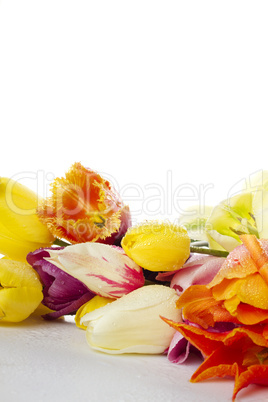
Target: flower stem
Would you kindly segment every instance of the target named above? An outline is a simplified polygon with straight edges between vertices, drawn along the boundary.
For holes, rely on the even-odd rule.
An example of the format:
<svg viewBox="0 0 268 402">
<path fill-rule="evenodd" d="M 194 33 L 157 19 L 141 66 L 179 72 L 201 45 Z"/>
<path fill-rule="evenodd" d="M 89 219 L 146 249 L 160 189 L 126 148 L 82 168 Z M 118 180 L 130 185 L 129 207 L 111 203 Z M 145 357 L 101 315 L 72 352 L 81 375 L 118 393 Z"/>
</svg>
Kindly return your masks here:
<svg viewBox="0 0 268 402">
<path fill-rule="evenodd" d="M 214 256 L 223 257 L 227 257 L 229 253 L 229 252 L 222 250 L 218 250 L 207 248 L 195 246 L 193 245 L 194 246 L 190 246 L 190 252 L 195 253 L 205 254 Z"/>
<path fill-rule="evenodd" d="M 60 239 L 56 238 L 53 243 L 53 245 L 56 245 L 61 247 L 65 247 L 70 245 L 70 243 L 68 243 Z"/>
</svg>

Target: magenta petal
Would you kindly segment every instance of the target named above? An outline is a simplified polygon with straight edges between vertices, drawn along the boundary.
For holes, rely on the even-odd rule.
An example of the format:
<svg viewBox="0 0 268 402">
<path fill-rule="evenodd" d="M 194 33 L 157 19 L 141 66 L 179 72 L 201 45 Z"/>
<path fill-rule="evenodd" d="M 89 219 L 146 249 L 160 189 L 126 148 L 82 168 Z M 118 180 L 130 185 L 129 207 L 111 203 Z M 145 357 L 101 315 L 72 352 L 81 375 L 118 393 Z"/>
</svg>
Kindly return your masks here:
<svg viewBox="0 0 268 402">
<path fill-rule="evenodd" d="M 42 303 L 52 310 L 55 310 L 55 313 L 49 313 L 43 317 L 49 319 L 57 318 L 63 315 L 74 314 L 78 308 L 95 296 L 95 293 L 91 292 L 82 282 L 63 271 L 51 263 L 45 260 L 44 258 L 49 257 L 49 252 L 45 249 L 40 249 L 28 254 L 27 259 L 28 263 L 36 270 L 40 277 L 43 287 L 43 293 L 44 297 Z"/>
</svg>

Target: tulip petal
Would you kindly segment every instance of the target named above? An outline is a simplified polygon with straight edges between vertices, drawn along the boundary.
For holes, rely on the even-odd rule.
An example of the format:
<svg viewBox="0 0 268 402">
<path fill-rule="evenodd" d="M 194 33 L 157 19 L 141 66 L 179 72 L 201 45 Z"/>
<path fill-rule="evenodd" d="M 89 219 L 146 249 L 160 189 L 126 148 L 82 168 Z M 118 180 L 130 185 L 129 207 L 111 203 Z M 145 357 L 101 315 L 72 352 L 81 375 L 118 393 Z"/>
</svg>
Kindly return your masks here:
<svg viewBox="0 0 268 402">
<path fill-rule="evenodd" d="M 197 326 L 190 325 L 183 323 L 179 322 L 175 322 L 163 316 L 161 318 L 169 325 L 181 333 L 184 337 L 187 340 L 198 349 L 201 351 L 204 356 L 208 356 L 215 351 L 224 339 L 225 337 L 225 333 L 215 333 L 207 331 Z"/>
<path fill-rule="evenodd" d="M 233 397 L 234 401 L 239 391 L 244 388 L 251 384 L 268 385 L 268 366 L 266 365 L 253 365 L 248 367 L 246 371 L 242 372 L 239 376 L 237 373 L 234 390 Z"/>
<path fill-rule="evenodd" d="M 250 256 L 249 252 L 244 245 L 240 245 L 233 250 L 228 256 L 226 260 L 223 264 L 219 272 L 210 283 L 207 287 L 211 288 L 219 283 L 226 278 L 226 279 L 241 278 L 245 277 L 258 271 L 258 269 L 256 265 Z"/>
<path fill-rule="evenodd" d="M 242 365 L 241 358 L 241 351 L 234 347 L 227 349 L 224 346 L 220 347 L 214 352 L 203 362 L 195 372 L 191 378 L 191 382 L 197 382 L 209 379 L 215 377 L 236 376 L 238 371 L 238 361 Z"/>
<path fill-rule="evenodd" d="M 268 298 L 263 295 L 268 295 L 268 285 L 257 272 L 256 274 L 249 275 L 245 278 L 239 279 L 226 280 L 222 281 L 219 285 L 214 286 L 212 290 L 213 297 L 217 300 L 221 300 L 230 299 L 234 297 L 234 296 L 238 297 L 241 302 L 246 303 L 255 307 L 268 310 Z"/>
<path fill-rule="evenodd" d="M 264 336 L 267 332 L 267 326 L 262 326 L 258 325 L 247 327 L 237 327 L 229 331 L 221 333 L 208 331 L 198 327 L 181 323 L 176 323 L 163 318 L 168 324 L 177 330 L 192 344 L 199 349 L 206 358 L 192 376 L 191 381 L 196 382 L 215 377 L 222 377 L 231 375 L 235 377 L 235 384 L 233 396 L 233 401 L 239 390 L 251 384 L 260 384 L 267 385 L 268 365 L 262 363 L 264 357 L 265 363 L 267 360 L 267 351 L 268 341 Z M 261 364 L 256 364 L 259 360 Z M 254 362 L 253 366 L 250 362 Z"/>
<path fill-rule="evenodd" d="M 224 249 L 230 252 L 238 245 L 240 244 L 239 234 L 246 233 L 257 233 L 256 224 L 252 212 L 252 198 L 253 196 L 251 192 L 244 192 L 223 201 L 214 208 L 206 223 L 206 228 L 209 240 L 210 247 L 216 249 Z"/>
<path fill-rule="evenodd" d="M 73 314 L 84 304 L 91 299 L 94 295 L 83 283 L 57 267 L 46 260 L 46 257 L 49 257 L 49 249 L 40 249 L 28 254 L 27 260 L 38 273 L 44 286 L 43 291 L 44 296 L 43 303 L 46 306 L 50 309 L 55 311 L 46 313 L 43 317 L 47 319 L 53 319 L 63 316 L 61 315 Z M 60 250 L 60 248 L 56 248 L 53 250 Z"/>
<path fill-rule="evenodd" d="M 209 283 L 215 276 L 218 272 L 222 265 L 225 260 L 225 258 L 204 255 L 193 254 L 183 266 L 183 267 L 176 272 L 171 280 L 170 286 L 175 289 L 179 295 L 185 290 L 192 285 L 205 285 Z"/>
<path fill-rule="evenodd" d="M 184 363 L 187 359 L 190 353 L 193 352 L 196 354 L 199 354 L 199 352 L 190 342 L 186 340 L 182 334 L 177 331 L 176 331 L 173 337 L 168 350 L 167 356 L 168 360 L 174 364 L 180 364 Z"/>
<path fill-rule="evenodd" d="M 29 265 L 23 262 L 9 260 L 7 259 L 0 259 L 0 315 L 1 321 L 14 322 L 18 322 L 25 319 L 36 309 L 43 299 L 42 286 L 37 274 Z"/>
<path fill-rule="evenodd" d="M 54 240 L 54 238 L 45 225 L 41 223 L 36 214 L 36 210 L 39 201 L 37 195 L 26 187 L 11 179 L 4 178 L 0 178 L 0 214 L 1 218 L 0 223 L 0 252 L 5 255 L 17 260 L 25 260 L 27 253 L 41 247 L 50 246 Z"/>
<path fill-rule="evenodd" d="M 87 326 L 80 323 L 82 317 L 86 314 L 99 308 L 104 306 L 109 303 L 113 302 L 115 299 L 99 296 L 98 295 L 94 297 L 89 301 L 83 305 L 77 310 L 75 318 L 76 325 L 80 328 L 85 329 L 87 328 Z"/>
<path fill-rule="evenodd" d="M 213 327 L 216 322 L 233 322 L 237 323 L 237 321 L 224 307 L 222 302 L 218 301 L 214 298 L 211 290 L 204 285 L 192 285 L 181 295 L 177 304 L 177 308 L 183 308 L 183 316 L 185 320 L 188 320 L 199 325 L 204 328 Z"/>
<path fill-rule="evenodd" d="M 267 310 L 263 310 L 243 303 L 239 303 L 238 307 L 237 305 L 236 316 L 238 321 L 246 325 L 252 325 L 264 322 L 268 322 L 268 312 Z"/>
</svg>

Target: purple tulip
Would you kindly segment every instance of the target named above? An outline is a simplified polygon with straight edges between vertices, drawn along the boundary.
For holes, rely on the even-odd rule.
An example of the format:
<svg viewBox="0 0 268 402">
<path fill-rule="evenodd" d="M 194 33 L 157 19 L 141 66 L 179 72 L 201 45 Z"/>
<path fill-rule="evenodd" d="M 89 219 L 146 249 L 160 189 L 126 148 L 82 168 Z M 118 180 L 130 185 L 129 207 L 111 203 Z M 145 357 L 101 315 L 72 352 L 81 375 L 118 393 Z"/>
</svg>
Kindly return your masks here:
<svg viewBox="0 0 268 402">
<path fill-rule="evenodd" d="M 27 259 L 28 263 L 36 270 L 40 277 L 43 287 L 43 295 L 44 297 L 42 303 L 50 309 L 55 311 L 42 316 L 46 319 L 55 319 L 64 315 L 73 314 L 78 310 L 78 308 L 95 296 L 95 293 L 91 292 L 82 282 L 63 271 L 50 262 L 46 261 L 46 258 L 50 256 L 48 249 L 39 249 L 28 254 Z M 52 250 L 59 250 L 62 248 L 55 248 Z"/>
</svg>

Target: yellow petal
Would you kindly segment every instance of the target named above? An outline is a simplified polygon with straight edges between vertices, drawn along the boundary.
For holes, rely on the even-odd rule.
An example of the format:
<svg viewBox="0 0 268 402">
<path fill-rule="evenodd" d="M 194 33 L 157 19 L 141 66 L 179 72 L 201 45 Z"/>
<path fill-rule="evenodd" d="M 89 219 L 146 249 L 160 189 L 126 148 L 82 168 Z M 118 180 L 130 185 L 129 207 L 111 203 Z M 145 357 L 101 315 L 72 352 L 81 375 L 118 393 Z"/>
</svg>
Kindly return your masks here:
<svg viewBox="0 0 268 402">
<path fill-rule="evenodd" d="M 160 223 L 152 221 L 129 228 L 126 234 L 122 240 L 121 244 L 127 255 L 135 261 L 139 265 L 145 269 L 152 271 L 169 271 L 180 268 L 188 258 L 190 253 L 190 238 L 185 228 L 174 224 L 164 222 Z"/>
<path fill-rule="evenodd" d="M 38 305 L 42 299 L 42 294 L 39 289 L 26 287 L 22 287 L 20 288 L 9 288 L 1 289 L 0 296 L 0 304 L 3 315 L 1 321 L 13 322 L 17 322 L 21 321 L 25 319 L 32 313 Z"/>
<path fill-rule="evenodd" d="M 75 316 L 75 320 L 76 324 L 78 327 L 86 330 L 87 326 L 82 323 L 80 323 L 81 318 L 86 314 L 92 311 L 104 306 L 109 303 L 113 302 L 115 299 L 104 297 L 98 295 L 94 297 L 89 301 L 80 307 L 77 311 Z"/>
<path fill-rule="evenodd" d="M 18 322 L 25 319 L 36 309 L 43 299 L 42 285 L 37 274 L 32 267 L 25 263 L 20 261 L 14 261 L 6 259 L 1 259 L 0 262 L 0 313 L 1 321 L 14 322 Z"/>
<path fill-rule="evenodd" d="M 26 187 L 11 179 L 1 178 L 0 181 L 0 253 L 8 256 L 14 259 L 25 259 L 27 253 L 41 247 L 51 246 L 54 238 L 45 225 L 41 223 L 36 213 L 38 203 L 38 199 L 37 195 Z"/>
</svg>

